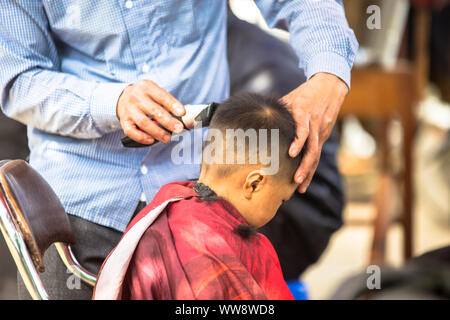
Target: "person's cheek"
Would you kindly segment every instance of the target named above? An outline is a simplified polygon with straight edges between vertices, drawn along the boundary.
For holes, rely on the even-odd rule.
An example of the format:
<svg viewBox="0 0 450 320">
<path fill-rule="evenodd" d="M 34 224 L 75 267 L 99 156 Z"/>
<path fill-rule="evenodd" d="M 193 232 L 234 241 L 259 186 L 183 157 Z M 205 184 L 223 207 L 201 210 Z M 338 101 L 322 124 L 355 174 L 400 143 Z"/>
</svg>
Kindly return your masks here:
<svg viewBox="0 0 450 320">
<path fill-rule="evenodd" d="M 275 202 L 277 201 L 272 201 L 271 205 L 268 206 L 269 209 L 270 207 L 270 212 L 268 212 L 268 215 L 267 215 L 270 220 L 273 219 L 276 214 L 277 211 L 279 207 L 279 203 Z"/>
</svg>

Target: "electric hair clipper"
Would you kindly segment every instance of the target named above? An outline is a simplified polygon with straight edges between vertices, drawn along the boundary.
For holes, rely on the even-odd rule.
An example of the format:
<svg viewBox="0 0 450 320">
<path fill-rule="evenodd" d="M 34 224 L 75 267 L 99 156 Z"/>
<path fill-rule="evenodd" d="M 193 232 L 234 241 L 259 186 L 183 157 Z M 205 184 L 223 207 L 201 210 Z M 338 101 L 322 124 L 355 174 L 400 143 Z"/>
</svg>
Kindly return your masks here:
<svg viewBox="0 0 450 320">
<path fill-rule="evenodd" d="M 182 117 L 174 116 L 172 113 L 172 116 L 180 121 L 183 125 L 186 130 L 189 130 L 199 126 L 204 127 L 208 126 L 211 120 L 213 115 L 219 104 L 214 102 L 208 104 L 190 105 L 185 105 L 186 114 Z M 126 136 L 121 139 L 122 146 L 132 148 L 137 148 L 148 147 L 158 142 L 157 140 L 152 144 L 142 144 L 133 140 Z M 153 120 L 156 124 L 167 132 L 172 133 L 166 128 L 160 124 Z"/>
</svg>

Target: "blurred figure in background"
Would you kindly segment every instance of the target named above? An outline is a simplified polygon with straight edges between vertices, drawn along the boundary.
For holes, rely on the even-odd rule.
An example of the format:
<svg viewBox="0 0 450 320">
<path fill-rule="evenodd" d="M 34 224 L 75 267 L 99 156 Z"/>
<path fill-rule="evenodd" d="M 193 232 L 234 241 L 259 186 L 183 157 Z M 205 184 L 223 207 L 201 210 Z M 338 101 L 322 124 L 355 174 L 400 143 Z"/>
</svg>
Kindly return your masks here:
<svg viewBox="0 0 450 320">
<path fill-rule="evenodd" d="M 408 59 L 413 60 L 418 54 L 414 32 L 418 30 L 425 30 L 428 39 L 425 64 L 430 73 L 425 75 L 425 90 L 423 98 L 417 106 L 417 116 L 418 124 L 415 137 L 414 148 L 416 205 L 415 220 L 417 224 L 414 233 L 415 249 L 413 254 L 421 254 L 406 261 L 396 261 L 394 254 L 378 268 L 379 272 L 373 272 L 374 269 L 368 269 L 346 279 L 333 292 L 332 299 L 364 299 L 387 300 L 397 299 L 420 300 L 446 300 L 450 299 L 450 164 L 450 4 L 449 0 L 411 0 L 412 7 L 408 11 L 406 47 Z M 419 25 L 417 15 L 419 9 L 430 18 L 429 24 Z M 392 240 L 387 244 L 390 251 L 394 247 Z M 378 280 L 373 276 L 378 274 Z M 378 267 L 373 265 L 368 267 Z"/>
<path fill-rule="evenodd" d="M 432 13 L 430 43 L 430 52 L 431 56 L 430 63 L 430 71 L 431 81 L 437 85 L 442 95 L 442 98 L 445 102 L 450 103 L 450 27 L 450 2 L 449 0 L 445 6 L 435 8 Z"/>
<path fill-rule="evenodd" d="M 426 253 L 410 260 L 401 268 L 395 268 L 387 266 L 380 268 L 380 276 L 378 280 L 368 279 L 368 273 L 366 272 L 350 277 L 338 287 L 331 299 L 338 300 L 351 300 L 355 299 L 380 300 L 450 300 L 450 274 L 450 246 L 446 246 Z"/>
</svg>

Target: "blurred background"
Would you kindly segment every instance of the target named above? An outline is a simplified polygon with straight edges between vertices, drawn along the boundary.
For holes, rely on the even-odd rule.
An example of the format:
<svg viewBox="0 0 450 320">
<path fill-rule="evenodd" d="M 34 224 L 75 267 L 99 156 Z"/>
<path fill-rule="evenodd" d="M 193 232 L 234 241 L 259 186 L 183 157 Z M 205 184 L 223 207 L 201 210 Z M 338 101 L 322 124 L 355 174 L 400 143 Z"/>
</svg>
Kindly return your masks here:
<svg viewBox="0 0 450 320">
<path fill-rule="evenodd" d="M 337 126 L 339 141 L 338 163 L 344 178 L 346 199 L 343 227 L 333 235 L 327 249 L 317 262 L 300 275 L 311 299 L 340 298 L 338 293 L 349 278 L 366 273 L 368 265 L 387 266 L 401 270 L 409 259 L 427 252 L 450 245 L 450 1 L 366 0 L 344 0 L 346 16 L 358 39 L 360 47 L 352 73 L 352 89 L 343 107 Z M 25 127 L 4 117 L 0 111 L 0 159 L 25 159 L 28 153 Z M 269 29 L 252 0 L 231 0 L 230 8 L 238 18 L 254 24 L 286 44 L 290 37 L 286 31 Z M 15 299 L 17 295 L 15 266 L 2 238 L 0 240 L 0 299 Z M 254 90 L 266 86 L 268 80 L 262 77 L 249 84 L 249 88 Z"/>
</svg>

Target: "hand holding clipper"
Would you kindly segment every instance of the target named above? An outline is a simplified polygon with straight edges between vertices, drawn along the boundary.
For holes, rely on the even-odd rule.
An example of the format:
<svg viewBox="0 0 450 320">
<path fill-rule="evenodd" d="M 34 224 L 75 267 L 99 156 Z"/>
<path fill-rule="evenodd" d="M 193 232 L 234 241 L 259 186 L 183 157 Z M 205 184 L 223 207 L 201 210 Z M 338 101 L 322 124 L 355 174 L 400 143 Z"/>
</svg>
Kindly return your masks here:
<svg viewBox="0 0 450 320">
<path fill-rule="evenodd" d="M 173 116 L 183 123 L 184 129 L 189 130 L 199 125 L 203 127 L 208 126 L 215 111 L 219 103 L 213 103 L 208 104 L 192 105 L 185 105 L 186 110 L 186 114 L 182 117 Z M 120 140 L 124 147 L 130 147 L 134 148 L 147 147 L 153 144 L 141 144 L 126 136 Z M 168 132 L 171 133 L 171 132 L 153 120 L 156 124 Z"/>
<path fill-rule="evenodd" d="M 160 141 L 166 143 L 170 141 L 170 132 L 178 133 L 182 131 L 184 127 L 182 122 L 173 116 L 181 117 L 185 115 L 185 109 L 183 105 L 169 93 L 155 84 L 152 80 L 141 80 L 136 83 L 125 88 L 118 100 L 116 113 L 125 134 L 134 141 L 146 145 L 151 145 L 156 141 Z"/>
<path fill-rule="evenodd" d="M 208 126 L 214 112 L 218 105 L 217 103 L 204 104 L 198 105 L 186 105 L 182 112 L 175 113 L 179 106 L 182 107 L 180 103 L 168 93 L 150 81 L 146 80 L 141 80 L 146 82 L 129 93 L 124 92 L 119 99 L 117 110 L 118 118 L 120 119 L 124 132 L 127 136 L 121 139 L 122 144 L 126 147 L 147 147 L 158 141 L 166 143 L 170 141 L 170 137 L 172 133 L 179 133 L 184 129 L 191 129 L 200 122 L 202 126 Z M 161 95 L 162 98 L 155 98 L 163 104 L 169 112 L 159 110 L 154 104 L 147 101 L 149 99 L 148 92 L 145 96 L 142 91 L 154 86 L 154 92 Z M 131 107 L 127 107 L 128 113 L 126 111 L 124 119 L 119 113 L 119 104 L 125 102 L 121 100 L 125 93 L 125 100 L 131 102 Z M 154 139 L 153 134 L 156 130 L 161 139 Z M 157 112 L 163 112 L 168 113 L 162 115 Z M 170 108 L 166 105 L 172 103 Z M 144 115 L 139 115 L 140 110 Z M 145 131 L 150 128 L 153 131 Z M 158 120 L 163 118 L 164 122 Z M 152 116 L 156 113 L 157 117 Z M 162 105 L 158 107 L 162 109 Z M 149 112 L 146 112 L 147 108 Z M 145 121 L 142 117 L 145 117 Z M 145 127 L 140 126 L 145 125 Z"/>
</svg>

